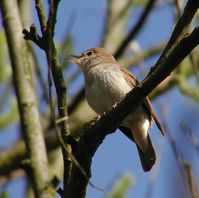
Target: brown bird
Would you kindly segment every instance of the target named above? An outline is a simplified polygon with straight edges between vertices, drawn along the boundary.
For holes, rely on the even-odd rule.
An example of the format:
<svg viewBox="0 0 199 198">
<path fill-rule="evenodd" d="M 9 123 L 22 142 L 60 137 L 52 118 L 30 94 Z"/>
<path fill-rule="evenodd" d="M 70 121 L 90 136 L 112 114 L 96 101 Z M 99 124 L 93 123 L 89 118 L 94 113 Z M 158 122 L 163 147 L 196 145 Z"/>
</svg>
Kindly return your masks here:
<svg viewBox="0 0 199 198">
<path fill-rule="evenodd" d="M 84 74 L 85 80 L 85 92 L 88 103 L 90 106 L 97 114 L 102 115 L 106 111 L 112 108 L 115 104 L 123 99 L 127 93 L 133 89 L 138 83 L 135 76 L 127 70 L 119 65 L 116 61 L 114 57 L 110 54 L 103 48 L 96 47 L 98 48 L 92 48 L 85 51 L 79 55 L 70 55 L 77 59 L 69 61 L 75 63 L 80 67 Z M 157 117 L 153 109 L 150 101 L 147 97 L 142 104 L 138 106 L 136 110 L 127 116 L 122 122 L 119 128 L 127 137 L 134 141 L 137 147 L 142 166 L 144 171 L 149 171 L 155 163 L 156 159 L 156 154 L 151 141 L 149 134 L 149 129 L 153 122 L 154 121 L 163 135 L 163 129 L 160 122 Z"/>
</svg>

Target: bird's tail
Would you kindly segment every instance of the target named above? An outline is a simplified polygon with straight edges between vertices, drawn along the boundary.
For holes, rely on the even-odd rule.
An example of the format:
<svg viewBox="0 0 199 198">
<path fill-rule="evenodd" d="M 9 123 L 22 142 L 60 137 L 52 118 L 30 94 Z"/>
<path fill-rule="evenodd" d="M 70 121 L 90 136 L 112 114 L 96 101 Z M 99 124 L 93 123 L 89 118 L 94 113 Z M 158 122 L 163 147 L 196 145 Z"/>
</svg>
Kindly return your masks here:
<svg viewBox="0 0 199 198">
<path fill-rule="evenodd" d="M 149 171 L 155 163 L 156 159 L 156 154 L 151 141 L 149 134 L 148 133 L 147 142 L 148 140 L 148 145 L 146 151 L 144 152 L 140 149 L 138 145 L 136 144 L 140 159 L 142 167 L 144 171 Z"/>
</svg>

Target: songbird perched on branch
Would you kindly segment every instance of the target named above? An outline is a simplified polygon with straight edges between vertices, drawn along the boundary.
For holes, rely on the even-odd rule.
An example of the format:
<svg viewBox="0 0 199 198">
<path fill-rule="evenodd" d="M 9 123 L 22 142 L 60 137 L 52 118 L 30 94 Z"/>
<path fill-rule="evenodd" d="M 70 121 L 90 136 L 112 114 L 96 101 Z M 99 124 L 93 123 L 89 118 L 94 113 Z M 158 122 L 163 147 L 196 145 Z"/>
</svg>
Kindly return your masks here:
<svg viewBox="0 0 199 198">
<path fill-rule="evenodd" d="M 79 55 L 70 55 L 76 59 L 69 61 L 77 64 L 84 73 L 85 81 L 85 92 L 88 103 L 90 106 L 97 114 L 102 115 L 106 111 L 112 108 L 115 104 L 123 99 L 127 93 L 133 89 L 138 83 L 135 76 L 127 70 L 119 65 L 113 56 L 104 49 L 99 47 L 97 48 L 92 48 L 83 52 Z M 160 122 L 155 113 L 152 107 L 150 100 L 147 97 L 142 104 L 138 106 L 136 110 L 124 118 L 119 128 L 127 137 L 134 141 L 137 147 L 142 166 L 144 171 L 149 171 L 155 163 L 156 159 L 156 154 L 151 141 L 149 134 L 149 129 L 153 122 L 154 121 L 163 135 L 163 129 Z"/>
</svg>

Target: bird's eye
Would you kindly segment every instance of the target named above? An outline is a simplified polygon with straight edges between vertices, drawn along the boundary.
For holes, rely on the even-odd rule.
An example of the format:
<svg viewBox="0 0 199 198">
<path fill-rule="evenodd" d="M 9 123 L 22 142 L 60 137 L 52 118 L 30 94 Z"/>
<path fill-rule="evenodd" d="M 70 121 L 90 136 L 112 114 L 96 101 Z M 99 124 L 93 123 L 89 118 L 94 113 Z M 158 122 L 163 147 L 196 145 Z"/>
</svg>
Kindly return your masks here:
<svg viewBox="0 0 199 198">
<path fill-rule="evenodd" d="M 89 51 L 88 53 L 87 51 L 87 56 L 91 56 L 95 53 L 93 51 Z"/>
</svg>

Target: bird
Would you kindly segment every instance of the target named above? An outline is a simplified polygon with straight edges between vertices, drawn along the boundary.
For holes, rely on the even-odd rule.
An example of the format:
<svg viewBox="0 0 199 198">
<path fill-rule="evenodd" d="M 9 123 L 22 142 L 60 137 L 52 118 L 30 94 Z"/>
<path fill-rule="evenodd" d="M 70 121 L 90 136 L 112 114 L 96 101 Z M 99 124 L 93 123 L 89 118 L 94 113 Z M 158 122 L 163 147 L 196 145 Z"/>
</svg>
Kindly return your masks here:
<svg viewBox="0 0 199 198">
<path fill-rule="evenodd" d="M 83 52 L 79 55 L 72 54 L 71 57 L 76 58 L 68 61 L 77 64 L 82 71 L 84 75 L 85 83 L 85 95 L 88 103 L 91 108 L 99 115 L 103 115 L 107 111 L 111 109 L 114 105 L 122 100 L 126 95 L 129 92 L 138 85 L 139 82 L 133 74 L 119 64 L 113 56 L 103 48 L 99 47 L 94 47 L 96 48 L 91 48 Z M 146 97 L 144 101 L 138 106 L 137 106 L 135 111 L 134 111 L 124 118 L 122 122 L 118 128 L 132 141 L 136 144 L 140 160 L 142 167 L 145 172 L 151 170 L 156 160 L 156 153 L 151 140 L 149 133 L 149 129 L 151 125 L 155 122 L 161 133 L 164 134 L 163 128 L 156 114 L 148 97 Z"/>
</svg>

